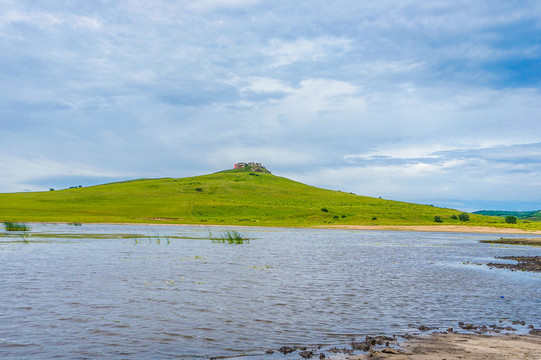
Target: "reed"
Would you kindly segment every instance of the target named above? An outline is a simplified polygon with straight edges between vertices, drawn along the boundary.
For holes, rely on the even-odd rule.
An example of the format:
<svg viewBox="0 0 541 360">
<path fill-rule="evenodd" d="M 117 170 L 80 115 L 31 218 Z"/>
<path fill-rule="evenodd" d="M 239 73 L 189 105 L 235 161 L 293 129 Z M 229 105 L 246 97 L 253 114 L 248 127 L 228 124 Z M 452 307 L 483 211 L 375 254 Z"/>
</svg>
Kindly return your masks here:
<svg viewBox="0 0 541 360">
<path fill-rule="evenodd" d="M 249 243 L 249 238 L 244 234 L 236 230 L 229 230 L 222 232 L 216 236 L 213 234 L 210 235 L 211 239 L 214 243 L 242 244 Z"/>
<path fill-rule="evenodd" d="M 28 239 L 29 235 L 25 233 L 22 233 L 18 235 L 22 238 L 22 239 L 25 244 L 28 244 L 29 243 Z"/>
<path fill-rule="evenodd" d="M 31 227 L 23 223 L 17 223 L 9 221 L 4 221 L 4 223 L 3 224 L 6 231 L 30 231 Z"/>
</svg>

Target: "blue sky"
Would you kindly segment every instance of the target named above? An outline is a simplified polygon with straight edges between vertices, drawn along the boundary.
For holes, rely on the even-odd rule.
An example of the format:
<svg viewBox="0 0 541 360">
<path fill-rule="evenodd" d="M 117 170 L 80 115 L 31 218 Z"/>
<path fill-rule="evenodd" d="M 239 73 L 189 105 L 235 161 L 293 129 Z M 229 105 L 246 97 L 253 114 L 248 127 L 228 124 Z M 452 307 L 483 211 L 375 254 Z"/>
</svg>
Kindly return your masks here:
<svg viewBox="0 0 541 360">
<path fill-rule="evenodd" d="M 541 208 L 541 2 L 533 1 L 321 1 L 202 0 L 198 1 L 91 1 L 63 0 L 42 2 L 0 0 L 0 192 L 32 191 L 147 177 L 180 177 L 198 175 L 230 168 L 238 161 L 262 161 L 273 173 L 316 186 L 384 198 L 469 210 L 488 209 L 531 210 Z"/>
</svg>

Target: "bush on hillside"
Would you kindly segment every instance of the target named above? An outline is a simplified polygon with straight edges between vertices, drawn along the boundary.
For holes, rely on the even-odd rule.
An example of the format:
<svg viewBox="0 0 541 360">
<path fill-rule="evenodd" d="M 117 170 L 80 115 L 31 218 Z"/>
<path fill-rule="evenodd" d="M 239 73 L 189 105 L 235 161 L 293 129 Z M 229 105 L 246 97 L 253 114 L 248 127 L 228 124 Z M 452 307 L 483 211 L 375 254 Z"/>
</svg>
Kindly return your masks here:
<svg viewBox="0 0 541 360">
<path fill-rule="evenodd" d="M 516 216 L 511 215 L 507 215 L 505 218 L 505 222 L 509 224 L 516 224 L 518 219 Z"/>
<path fill-rule="evenodd" d="M 441 217 L 439 216 L 434 216 L 434 222 L 438 222 L 439 223 L 443 222 Z"/>
<path fill-rule="evenodd" d="M 458 219 L 461 221 L 469 221 L 470 219 L 470 217 L 468 213 L 463 212 L 458 215 Z"/>
</svg>

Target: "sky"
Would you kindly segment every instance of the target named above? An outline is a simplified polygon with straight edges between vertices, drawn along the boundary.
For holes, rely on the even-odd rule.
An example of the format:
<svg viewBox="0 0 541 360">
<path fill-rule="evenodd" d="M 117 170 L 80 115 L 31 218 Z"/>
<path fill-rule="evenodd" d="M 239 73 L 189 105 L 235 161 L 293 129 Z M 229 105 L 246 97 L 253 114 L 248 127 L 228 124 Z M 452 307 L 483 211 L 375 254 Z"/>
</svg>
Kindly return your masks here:
<svg viewBox="0 0 541 360">
<path fill-rule="evenodd" d="M 195 176 L 232 168 L 236 162 L 259 161 L 275 174 L 311 185 L 363 195 L 472 211 L 484 209 L 541 210 L 541 1 L 444 0 L 440 1 L 278 0 L 91 0 L 0 0 L 0 192 L 38 191 L 93 185 L 126 179 Z"/>
</svg>

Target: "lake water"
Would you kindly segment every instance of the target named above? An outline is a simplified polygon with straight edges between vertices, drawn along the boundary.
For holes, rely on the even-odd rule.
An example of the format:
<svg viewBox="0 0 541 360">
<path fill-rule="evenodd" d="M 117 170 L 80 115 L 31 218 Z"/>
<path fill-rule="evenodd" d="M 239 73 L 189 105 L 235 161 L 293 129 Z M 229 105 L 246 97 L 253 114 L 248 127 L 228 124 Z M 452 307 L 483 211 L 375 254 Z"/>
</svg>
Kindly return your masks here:
<svg viewBox="0 0 541 360">
<path fill-rule="evenodd" d="M 541 255 L 541 248 L 517 246 L 495 246 L 477 243 L 481 239 L 495 239 L 510 235 L 291 229 L 241 229 L 252 241 L 241 245 L 217 244 L 209 240 L 209 229 L 202 227 L 163 226 L 60 225 L 34 225 L 27 244 L 17 237 L 0 237 L 0 358 L 54 358 L 181 359 L 246 356 L 259 359 L 285 359 L 281 353 L 265 354 L 266 349 L 276 349 L 284 345 L 324 346 L 346 346 L 352 337 L 379 334 L 401 334 L 414 331 L 420 324 L 442 328 L 457 327 L 459 321 L 483 325 L 521 320 L 539 327 L 541 320 L 541 274 L 514 272 L 473 264 L 493 261 L 495 256 L 518 255 Z M 160 240 L 144 238 L 86 238 L 83 234 L 124 234 L 159 235 Z M 72 239 L 61 236 L 40 237 L 39 234 L 79 234 L 82 238 Z"/>
</svg>

